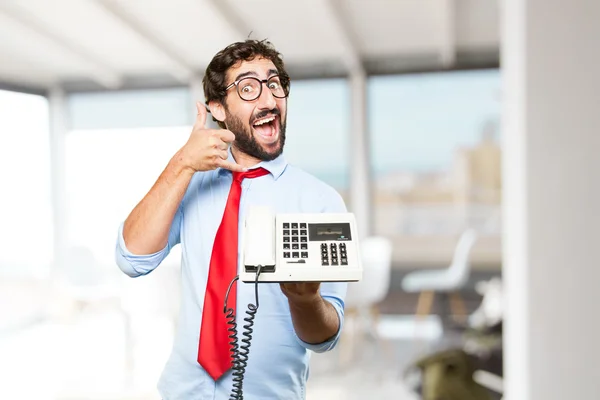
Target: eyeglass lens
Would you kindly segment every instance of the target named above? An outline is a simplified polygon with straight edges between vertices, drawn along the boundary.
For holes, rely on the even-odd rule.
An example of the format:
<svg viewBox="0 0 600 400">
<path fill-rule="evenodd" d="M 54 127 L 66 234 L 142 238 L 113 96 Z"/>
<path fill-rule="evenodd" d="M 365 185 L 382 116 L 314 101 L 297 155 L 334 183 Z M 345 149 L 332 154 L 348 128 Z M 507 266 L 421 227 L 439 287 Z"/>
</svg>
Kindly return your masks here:
<svg viewBox="0 0 600 400">
<path fill-rule="evenodd" d="M 259 79 L 252 77 L 248 77 L 240 80 L 237 86 L 238 93 L 241 98 L 248 101 L 256 99 L 260 96 L 262 89 L 262 83 Z M 281 98 L 287 97 L 286 96 L 285 90 L 278 75 L 269 79 L 266 83 L 274 97 Z"/>
</svg>

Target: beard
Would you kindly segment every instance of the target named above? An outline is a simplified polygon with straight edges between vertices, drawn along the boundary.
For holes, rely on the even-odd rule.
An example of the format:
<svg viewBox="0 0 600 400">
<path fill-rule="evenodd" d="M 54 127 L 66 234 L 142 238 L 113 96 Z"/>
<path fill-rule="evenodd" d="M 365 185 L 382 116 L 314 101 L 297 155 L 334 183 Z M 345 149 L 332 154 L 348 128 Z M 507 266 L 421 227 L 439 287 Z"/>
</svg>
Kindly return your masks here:
<svg viewBox="0 0 600 400">
<path fill-rule="evenodd" d="M 270 114 L 278 116 L 279 122 L 279 136 L 277 142 L 270 146 L 276 146 L 276 151 L 269 151 L 260 144 L 253 135 L 251 125 L 244 124 L 241 119 L 234 115 L 229 113 L 229 110 L 225 106 L 226 122 L 227 129 L 234 133 L 235 137 L 233 145 L 237 149 L 247 155 L 263 161 L 270 161 L 275 159 L 281 155 L 284 148 L 285 140 L 286 122 L 278 108 L 258 113 L 253 120 L 258 119 Z"/>
</svg>

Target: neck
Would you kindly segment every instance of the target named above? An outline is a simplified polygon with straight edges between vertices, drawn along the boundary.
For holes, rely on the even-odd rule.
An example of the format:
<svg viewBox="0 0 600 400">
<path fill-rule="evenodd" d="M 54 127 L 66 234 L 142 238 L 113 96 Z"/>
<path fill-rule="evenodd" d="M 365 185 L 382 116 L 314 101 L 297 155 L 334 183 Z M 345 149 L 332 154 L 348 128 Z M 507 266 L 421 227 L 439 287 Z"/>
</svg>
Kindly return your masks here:
<svg viewBox="0 0 600 400">
<path fill-rule="evenodd" d="M 258 164 L 261 160 L 257 158 L 247 155 L 247 154 L 240 151 L 236 148 L 233 145 L 231 148 L 231 152 L 234 159 L 235 159 L 236 163 L 245 168 L 249 168 Z"/>
</svg>

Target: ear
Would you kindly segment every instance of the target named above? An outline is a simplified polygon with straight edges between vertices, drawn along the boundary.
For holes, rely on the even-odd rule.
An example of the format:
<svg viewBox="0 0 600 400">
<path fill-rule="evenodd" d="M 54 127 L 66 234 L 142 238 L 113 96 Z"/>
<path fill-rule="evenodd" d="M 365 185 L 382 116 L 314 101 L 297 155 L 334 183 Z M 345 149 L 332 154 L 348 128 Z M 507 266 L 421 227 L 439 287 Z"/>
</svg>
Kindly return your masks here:
<svg viewBox="0 0 600 400">
<path fill-rule="evenodd" d="M 209 108 L 211 113 L 214 118 L 221 122 L 224 122 L 226 116 L 224 106 L 220 102 L 216 101 L 210 101 L 208 105 Z"/>
</svg>

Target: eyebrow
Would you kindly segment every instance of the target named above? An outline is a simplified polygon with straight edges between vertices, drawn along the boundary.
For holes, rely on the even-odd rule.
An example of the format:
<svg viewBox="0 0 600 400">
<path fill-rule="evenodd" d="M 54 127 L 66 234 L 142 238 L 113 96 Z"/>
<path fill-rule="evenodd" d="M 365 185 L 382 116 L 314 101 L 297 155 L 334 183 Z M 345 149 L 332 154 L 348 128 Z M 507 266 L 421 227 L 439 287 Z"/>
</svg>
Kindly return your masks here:
<svg viewBox="0 0 600 400">
<path fill-rule="evenodd" d="M 246 71 L 248 72 L 241 73 L 235 77 L 234 81 L 237 81 L 245 77 L 251 76 L 258 77 L 258 75 L 256 72 L 252 71 Z M 268 72 L 268 77 L 269 79 L 272 75 L 276 75 L 279 73 L 277 69 L 269 69 Z"/>
</svg>

